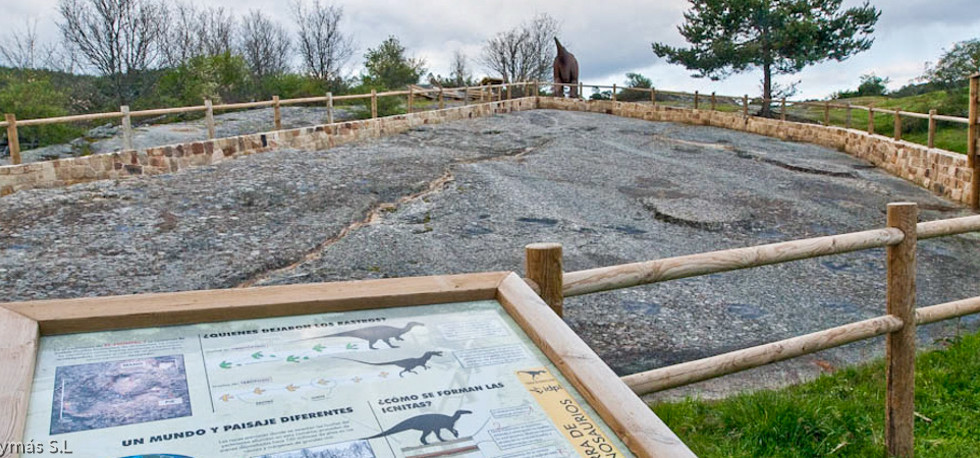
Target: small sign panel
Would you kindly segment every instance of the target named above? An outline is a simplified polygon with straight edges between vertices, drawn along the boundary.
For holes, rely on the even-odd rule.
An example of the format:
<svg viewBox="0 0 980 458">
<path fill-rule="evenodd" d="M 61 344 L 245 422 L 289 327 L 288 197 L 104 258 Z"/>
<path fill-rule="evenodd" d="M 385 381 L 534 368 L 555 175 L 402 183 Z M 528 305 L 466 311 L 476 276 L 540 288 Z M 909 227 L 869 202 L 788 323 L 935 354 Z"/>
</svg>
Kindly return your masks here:
<svg viewBox="0 0 980 458">
<path fill-rule="evenodd" d="M 467 456 L 521 458 L 630 456 L 626 447 L 495 300 L 456 303 L 45 337 L 41 339 L 24 441 L 60 441 L 77 456 L 127 457 L 136 456 L 245 457 L 287 458 L 292 457 L 342 456 L 354 458 Z"/>
</svg>

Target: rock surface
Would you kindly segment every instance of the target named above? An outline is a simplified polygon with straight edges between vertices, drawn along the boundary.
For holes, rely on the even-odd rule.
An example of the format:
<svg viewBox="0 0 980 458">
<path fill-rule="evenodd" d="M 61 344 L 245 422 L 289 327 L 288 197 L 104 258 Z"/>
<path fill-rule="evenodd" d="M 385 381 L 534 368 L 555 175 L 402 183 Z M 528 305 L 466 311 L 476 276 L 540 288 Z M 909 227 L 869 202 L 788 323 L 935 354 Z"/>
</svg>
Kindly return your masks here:
<svg viewBox="0 0 980 458">
<path fill-rule="evenodd" d="M 175 174 L 119 182 L 103 181 L 64 188 L 24 191 L 0 200 L 0 298 L 21 300 L 437 274 L 522 269 L 524 244 L 549 240 L 564 244 L 566 271 L 882 227 L 887 202 L 919 202 L 923 221 L 967 215 L 967 210 L 835 150 L 714 128 L 639 121 L 599 114 L 539 110 L 418 128 L 400 135 L 319 152 L 283 151 L 256 155 Z M 566 322 L 619 373 L 626 374 L 785 338 L 884 314 L 884 250 L 866 251 L 566 299 Z M 919 245 L 918 304 L 929 305 L 980 294 L 978 237 L 967 235 L 926 241 Z M 672 392 L 668 396 L 699 390 L 707 397 L 746 387 L 772 386 L 808 378 L 824 370 L 869 359 L 883 352 L 883 342 L 869 341 Z M 975 318 L 921 329 L 923 344 L 957 331 L 956 326 L 975 328 Z"/>
</svg>

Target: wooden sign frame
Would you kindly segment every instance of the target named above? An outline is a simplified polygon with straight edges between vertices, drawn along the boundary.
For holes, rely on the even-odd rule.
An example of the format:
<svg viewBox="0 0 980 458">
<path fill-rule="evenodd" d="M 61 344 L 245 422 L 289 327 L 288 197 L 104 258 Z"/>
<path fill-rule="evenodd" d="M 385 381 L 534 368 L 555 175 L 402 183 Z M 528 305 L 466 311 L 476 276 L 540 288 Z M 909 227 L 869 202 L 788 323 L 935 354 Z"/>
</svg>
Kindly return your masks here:
<svg viewBox="0 0 980 458">
<path fill-rule="evenodd" d="M 510 272 L 484 273 L 217 290 L 7 303 L 0 303 L 0 401 L 0 443 L 21 442 L 24 431 L 40 336 L 275 317 L 481 300 L 497 300 L 512 318 L 562 373 L 633 453 L 641 457 L 694 456 L 677 437 L 562 320 L 534 292 L 518 275 Z"/>
</svg>

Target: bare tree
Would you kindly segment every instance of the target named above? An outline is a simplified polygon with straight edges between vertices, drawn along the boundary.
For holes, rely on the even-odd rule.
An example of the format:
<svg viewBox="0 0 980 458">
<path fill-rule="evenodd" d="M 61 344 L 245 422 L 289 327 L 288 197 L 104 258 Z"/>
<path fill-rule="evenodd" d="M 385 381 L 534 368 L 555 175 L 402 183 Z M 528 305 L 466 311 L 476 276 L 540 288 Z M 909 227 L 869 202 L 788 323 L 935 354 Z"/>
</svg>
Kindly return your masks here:
<svg viewBox="0 0 980 458">
<path fill-rule="evenodd" d="M 162 65 L 168 68 L 177 67 L 199 54 L 200 49 L 196 31 L 198 11 L 193 5 L 181 2 L 175 2 L 166 12 L 167 32 L 161 36 L 159 47 Z"/>
<path fill-rule="evenodd" d="M 472 76 L 468 69 L 467 58 L 463 52 L 459 50 L 454 51 L 453 60 L 451 65 L 449 77 L 455 87 L 459 87 L 469 85 L 472 80 Z"/>
<path fill-rule="evenodd" d="M 249 14 L 243 17 L 240 32 L 240 50 L 254 77 L 259 79 L 272 75 L 279 75 L 289 71 L 289 52 L 291 44 L 288 34 L 285 29 L 268 18 L 260 10 L 251 10 Z"/>
<path fill-rule="evenodd" d="M 342 33 L 339 27 L 343 12 L 341 7 L 321 4 L 319 0 L 314 0 L 310 8 L 305 7 L 299 0 L 293 4 L 293 14 L 298 26 L 299 50 L 306 71 L 313 76 L 324 81 L 332 81 L 340 78 L 343 67 L 353 54 L 354 50 L 352 38 Z"/>
<path fill-rule="evenodd" d="M 210 7 L 203 10 L 198 16 L 199 43 L 203 54 L 211 56 L 223 54 L 227 52 L 232 52 L 234 43 L 234 37 L 236 22 L 233 15 L 221 7 Z"/>
<path fill-rule="evenodd" d="M 59 24 L 66 47 L 80 54 L 90 66 L 103 75 L 111 78 L 116 96 L 122 105 L 134 98 L 138 90 L 135 83 L 140 74 L 151 68 L 157 61 L 156 51 L 166 15 L 164 8 L 153 0 L 59 0 L 58 10 L 62 20 Z"/>
<path fill-rule="evenodd" d="M 200 10 L 191 4 L 176 1 L 167 12 L 166 25 L 166 33 L 162 34 L 159 46 L 163 65 L 171 68 L 176 67 L 197 56 L 212 56 L 232 51 L 234 38 L 235 18 L 222 8 L 208 7 Z"/>
<path fill-rule="evenodd" d="M 35 69 L 56 67 L 57 48 L 52 44 L 44 44 L 39 40 L 37 32 L 37 19 L 32 19 L 24 24 L 24 28 L 19 31 L 14 31 L 0 42 L 0 63 L 13 68 L 24 69 Z"/>
<path fill-rule="evenodd" d="M 480 60 L 489 71 L 500 74 L 503 79 L 511 82 L 548 79 L 556 52 L 552 40 L 559 34 L 560 28 L 558 21 L 546 13 L 542 13 L 532 19 L 510 30 L 499 33 L 488 40 L 484 47 Z"/>
</svg>

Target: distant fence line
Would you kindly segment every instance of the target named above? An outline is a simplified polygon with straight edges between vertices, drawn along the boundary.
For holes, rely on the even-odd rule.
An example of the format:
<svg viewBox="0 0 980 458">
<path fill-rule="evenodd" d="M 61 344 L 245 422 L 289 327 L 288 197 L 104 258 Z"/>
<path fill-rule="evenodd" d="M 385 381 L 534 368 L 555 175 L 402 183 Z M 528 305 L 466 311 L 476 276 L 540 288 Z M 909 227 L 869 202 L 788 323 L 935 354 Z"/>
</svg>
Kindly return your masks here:
<svg viewBox="0 0 980 458">
<path fill-rule="evenodd" d="M 972 75 L 970 81 L 969 114 L 967 118 L 937 114 L 935 109 L 922 113 L 860 105 L 835 103 L 828 101 L 792 101 L 785 98 L 777 99 L 750 98 L 747 94 L 740 97 L 723 95 L 679 92 L 627 86 L 586 84 L 582 82 L 572 84 L 531 81 L 450 88 L 423 88 L 413 85 L 407 90 L 354 94 L 335 96 L 331 93 L 322 96 L 287 99 L 281 99 L 277 96 L 265 101 L 212 105 L 211 100 L 205 100 L 203 105 L 131 111 L 128 106 L 122 106 L 119 111 L 35 119 L 17 120 L 14 113 L 5 114 L 5 120 L 0 122 L 0 127 L 6 127 L 11 163 L 15 165 L 21 163 L 20 148 L 16 128 L 60 123 L 79 122 L 107 119 L 121 119 L 123 150 L 133 150 L 131 118 L 204 112 L 209 139 L 215 139 L 214 111 L 267 107 L 274 108 L 273 122 L 275 130 L 282 130 L 280 106 L 298 104 L 325 103 L 327 108 L 327 124 L 333 124 L 333 101 L 371 99 L 371 118 L 377 118 L 379 97 L 407 96 L 407 112 L 414 112 L 414 96 L 430 96 L 437 93 L 439 109 L 444 108 L 447 94 L 466 103 L 478 97 L 481 102 L 513 98 L 513 89 L 518 88 L 524 96 L 529 92 L 538 95 L 542 87 L 551 86 L 555 88 L 576 87 L 581 97 L 584 88 L 611 89 L 611 99 L 616 102 L 619 91 L 649 92 L 650 103 L 657 105 L 657 94 L 692 97 L 694 109 L 702 109 L 702 98 L 708 98 L 709 110 L 716 111 L 719 100 L 726 99 L 732 104 L 741 107 L 745 116 L 749 116 L 749 106 L 754 103 L 773 105 L 778 102 L 781 120 L 786 121 L 787 106 L 819 107 L 824 109 L 823 123 L 830 126 L 830 109 L 846 109 L 846 128 L 852 128 L 852 110 L 862 110 L 868 112 L 868 132 L 873 134 L 875 113 L 894 115 L 894 140 L 902 140 L 902 117 L 929 120 L 927 147 L 935 148 L 936 121 L 966 124 L 967 128 L 967 156 L 972 166 L 976 153 L 978 98 L 978 75 Z"/>
<path fill-rule="evenodd" d="M 132 118 L 204 112 L 209 141 L 215 138 L 214 111 L 272 107 L 274 109 L 273 122 L 275 130 L 282 130 L 280 106 L 288 105 L 318 103 L 325 103 L 327 110 L 327 124 L 333 124 L 333 103 L 337 101 L 371 99 L 371 118 L 378 118 L 378 98 L 396 96 L 408 96 L 407 111 L 413 113 L 415 95 L 423 96 L 437 93 L 439 108 L 444 108 L 446 95 L 461 99 L 465 106 L 470 100 L 491 101 L 512 98 L 514 87 L 524 91 L 536 89 L 540 83 L 534 82 L 521 82 L 451 88 L 421 88 L 413 86 L 408 90 L 380 92 L 374 90 L 364 94 L 334 95 L 328 92 L 325 96 L 284 99 L 274 96 L 271 100 L 213 105 L 210 100 L 205 100 L 203 105 L 131 111 L 128 106 L 122 106 L 119 111 L 43 118 L 20 120 L 12 113 L 4 114 L 5 120 L 0 122 L 0 127 L 6 127 L 11 164 L 16 165 L 21 163 L 18 128 L 62 123 L 81 122 L 109 119 L 120 119 L 122 128 L 123 150 L 133 150 Z"/>
</svg>

